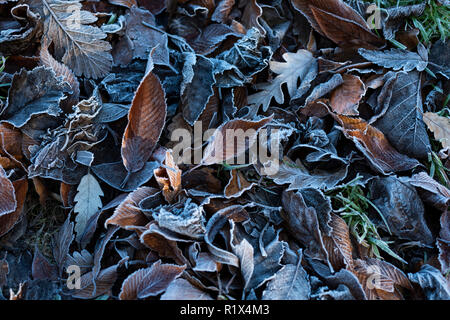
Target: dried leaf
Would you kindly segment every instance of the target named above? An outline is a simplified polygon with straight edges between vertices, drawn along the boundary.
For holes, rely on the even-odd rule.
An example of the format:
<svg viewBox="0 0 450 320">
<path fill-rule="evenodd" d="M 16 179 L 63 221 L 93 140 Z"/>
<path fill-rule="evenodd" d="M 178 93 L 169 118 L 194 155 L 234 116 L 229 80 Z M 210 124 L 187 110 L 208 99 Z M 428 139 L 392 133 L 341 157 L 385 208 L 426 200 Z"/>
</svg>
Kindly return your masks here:
<svg viewBox="0 0 450 320">
<path fill-rule="evenodd" d="M 97 277 L 94 277 L 94 273 L 92 271 L 82 275 L 80 280 L 81 288 L 73 290 L 70 293 L 72 297 L 80 299 L 92 299 L 105 294 L 110 294 L 112 288 L 117 278 L 117 271 L 118 265 L 114 265 L 100 271 Z"/>
<path fill-rule="evenodd" d="M 105 228 L 109 225 L 116 225 L 121 227 L 125 229 L 132 229 L 138 226 L 143 226 L 148 223 L 148 219 L 142 212 L 139 205 L 141 201 L 152 195 L 154 195 L 158 190 L 150 187 L 141 187 L 129 194 L 125 199 L 115 210 L 112 216 L 105 221 Z"/>
<path fill-rule="evenodd" d="M 194 203 L 188 198 L 185 203 L 180 203 L 180 206 L 174 207 L 167 210 L 165 208 L 161 208 L 158 214 L 155 218 L 159 225 L 161 227 L 194 239 L 202 239 L 204 236 L 206 231 L 205 226 L 205 220 L 203 208 Z"/>
<path fill-rule="evenodd" d="M 66 260 L 68 257 L 70 246 L 73 241 L 75 237 L 73 231 L 74 227 L 74 223 L 70 221 L 71 215 L 69 214 L 64 223 L 61 227 L 57 235 L 54 239 L 53 248 L 53 256 L 57 265 L 59 269 L 59 275 L 61 275 L 66 264 Z"/>
<path fill-rule="evenodd" d="M 0 185 L 2 186 L 0 190 L 0 217 L 4 215 L 8 214 L 16 210 L 17 204 L 15 196 L 13 183 L 10 181 L 6 175 L 6 173 L 2 167 L 0 167 Z"/>
<path fill-rule="evenodd" d="M 183 69 L 184 81 L 182 84 L 181 93 L 181 97 L 183 118 L 192 126 L 193 126 L 203 112 L 210 98 L 214 93 L 213 86 L 216 81 L 213 72 L 213 65 L 210 60 L 202 56 L 196 55 L 198 56 L 194 56 L 194 65 L 189 68 L 185 65 L 185 69 Z"/>
<path fill-rule="evenodd" d="M 357 119 L 338 115 L 336 119 L 343 126 L 342 130 L 345 136 L 353 141 L 358 149 L 364 154 L 374 168 L 383 174 L 393 172 L 409 170 L 421 165 L 418 161 L 401 154 L 393 148 L 382 132 L 370 125 L 365 121 L 361 119 Z"/>
<path fill-rule="evenodd" d="M 330 105 L 332 110 L 338 114 L 347 115 L 359 115 L 358 106 L 360 101 L 365 94 L 366 89 L 364 84 L 358 76 L 354 76 L 349 74 L 343 74 L 344 83 L 338 87 L 334 90 L 331 96 Z"/>
<path fill-rule="evenodd" d="M 161 264 L 160 260 L 153 264 L 150 268 L 140 269 L 132 274 L 123 282 L 121 291 L 119 296 L 120 300 L 134 300 L 138 298 L 141 299 L 157 295 L 164 292 L 174 280 L 182 274 L 186 267 L 184 266 L 179 266 L 168 264 Z"/>
<path fill-rule="evenodd" d="M 262 300 L 310 300 L 311 288 L 307 274 L 300 264 L 296 265 L 288 264 L 276 273 L 274 278 L 268 283 L 267 288 L 263 291 Z"/>
<path fill-rule="evenodd" d="M 201 163 L 204 165 L 208 165 L 232 161 L 234 164 L 234 157 L 238 157 L 244 154 L 256 141 L 259 130 L 269 123 L 274 118 L 272 116 L 256 121 L 250 121 L 242 119 L 235 119 L 225 123 L 218 127 L 212 135 L 206 148 Z M 237 141 L 232 137 L 237 137 Z"/>
<path fill-rule="evenodd" d="M 56 77 L 54 72 L 50 69 L 41 66 L 29 71 L 23 69 L 13 77 L 11 87 L 8 93 L 8 97 L 7 104 L 1 112 L 2 119 L 18 128 L 22 127 L 31 119 L 33 115 L 47 114 L 53 116 L 58 116 L 61 112 L 59 105 L 64 97 L 64 93 L 70 90 L 69 86 Z"/>
<path fill-rule="evenodd" d="M 443 148 L 450 148 L 450 118 L 440 116 L 435 113 L 429 112 L 425 112 L 423 115 L 423 120 L 426 124 L 431 132 L 433 132 L 435 139 L 441 142 Z"/>
<path fill-rule="evenodd" d="M 281 104 L 285 103 L 285 97 L 281 86 L 286 83 L 290 97 L 299 96 L 301 92 L 305 93 L 309 89 L 311 81 L 316 77 L 318 68 L 317 61 L 309 51 L 301 49 L 295 53 L 287 52 L 283 54 L 283 59 L 287 62 L 270 61 L 270 69 L 279 75 L 268 83 L 258 84 L 256 87 L 262 91 L 256 93 L 248 97 L 248 103 L 256 105 L 258 108 L 261 104 L 263 107 L 263 111 L 267 111 L 270 105 L 272 98 L 274 98 L 277 103 Z M 300 86 L 297 85 L 299 78 L 301 82 Z"/>
<path fill-rule="evenodd" d="M 328 254 L 325 250 L 322 235 L 319 229 L 319 222 L 315 208 L 306 205 L 303 195 L 299 192 L 296 193 L 285 190 L 283 193 L 282 198 L 283 209 L 282 216 L 286 223 L 287 228 L 294 238 L 305 246 L 305 255 L 309 256 L 312 258 L 321 260 L 328 264 Z"/>
<path fill-rule="evenodd" d="M 413 284 L 417 284 L 422 290 L 427 300 L 450 300 L 450 288 L 449 283 L 442 275 L 437 269 L 427 264 L 426 264 L 421 267 L 420 271 L 413 273 L 408 273 L 408 277 Z"/>
<path fill-rule="evenodd" d="M 256 0 L 248 0 L 247 3 L 246 7 L 244 9 L 241 20 L 244 25 L 247 29 L 251 29 L 253 27 L 257 28 L 262 35 L 265 35 L 266 33 L 265 29 L 262 27 L 258 20 L 262 15 L 263 11 L 261 7 L 259 6 Z"/>
<path fill-rule="evenodd" d="M 325 189 L 331 189 L 347 176 L 347 167 L 340 168 L 334 172 L 330 172 L 318 169 L 316 169 L 310 172 L 298 161 L 295 163 L 286 157 L 280 166 L 278 172 L 272 175 L 266 176 L 272 179 L 277 185 L 290 184 L 287 190 L 297 190 L 306 188 Z"/>
<path fill-rule="evenodd" d="M 182 278 L 178 278 L 171 282 L 162 296 L 161 295 L 161 300 L 194 300 L 198 301 L 205 300 L 213 300 L 209 294 L 201 290 L 194 286 L 188 281 Z"/>
<path fill-rule="evenodd" d="M 396 81 L 392 89 L 392 96 L 385 112 L 374 124 L 380 131 L 384 133 L 389 142 L 399 151 L 411 157 L 422 159 L 426 159 L 431 148 L 425 125 L 423 121 L 423 109 L 421 91 L 421 75 L 416 71 L 408 73 L 400 72 Z"/>
<path fill-rule="evenodd" d="M 354 271 L 353 248 L 351 243 L 349 229 L 346 223 L 342 218 L 335 214 L 331 214 L 331 219 L 330 226 L 332 230 L 331 233 L 331 238 L 335 245 L 334 251 L 328 250 L 330 257 L 330 261 L 336 261 L 336 257 L 338 259 L 342 258 L 346 266 L 349 271 Z"/>
<path fill-rule="evenodd" d="M 443 211 L 447 209 L 450 204 L 450 190 L 432 178 L 425 172 L 421 172 L 410 177 L 401 177 L 400 180 L 404 181 L 416 187 L 418 187 L 424 190 L 424 192 L 420 192 L 419 195 L 424 196 L 424 200 L 430 203 Z M 427 192 L 432 195 L 426 194 Z"/>
<path fill-rule="evenodd" d="M 181 174 L 182 172 L 176 164 L 173 158 L 172 150 L 167 150 L 165 156 L 164 165 L 159 168 L 154 170 L 154 175 L 156 180 L 162 191 L 165 198 L 169 203 L 173 203 L 177 195 L 181 189 Z"/>
<path fill-rule="evenodd" d="M 130 8 L 134 6 L 137 6 L 137 1 L 135 0 L 108 0 L 109 3 L 116 5 L 125 7 Z"/>
<path fill-rule="evenodd" d="M 75 220 L 76 221 L 75 230 L 77 237 L 77 241 L 80 239 L 86 227 L 88 220 L 102 207 L 102 203 L 100 197 L 105 196 L 99 184 L 93 175 L 87 173 L 81 180 L 79 186 L 78 184 L 77 193 L 74 200 L 76 203 L 74 207 L 74 212 L 77 213 Z"/>
<path fill-rule="evenodd" d="M 103 40 L 106 36 L 100 28 L 89 25 L 97 21 L 97 18 L 91 13 L 81 9 L 82 5 L 78 0 L 69 1 L 51 0 L 42 0 L 42 4 L 46 15 L 45 26 L 45 32 L 52 40 L 55 45 L 55 51 L 58 58 L 62 58 L 63 63 L 72 69 L 77 76 L 85 76 L 89 78 L 97 79 L 106 75 L 110 70 L 112 63 L 112 57 L 110 53 L 111 45 L 107 42 Z"/>
<path fill-rule="evenodd" d="M 209 220 L 207 224 L 206 229 L 205 241 L 208 247 L 210 253 L 213 257 L 218 263 L 228 264 L 239 268 L 239 258 L 234 254 L 230 252 L 220 248 L 213 244 L 214 239 L 220 230 L 228 221 L 229 218 L 236 222 L 246 220 L 247 216 L 245 211 L 243 207 L 239 205 L 233 205 L 220 210 L 215 213 Z"/>
<path fill-rule="evenodd" d="M 80 93 L 79 88 L 79 83 L 77 79 L 70 69 L 65 65 L 55 60 L 48 50 L 48 46 L 45 41 L 41 48 L 40 53 L 40 59 L 42 64 L 48 68 L 52 68 L 56 75 L 56 76 L 61 77 L 71 86 L 72 94 L 72 98 L 75 105 L 78 101 L 79 93 Z"/>
<path fill-rule="evenodd" d="M 124 23 L 126 27 L 123 35 L 115 46 L 112 52 L 114 59 L 114 65 L 127 66 L 135 59 L 147 59 L 152 48 L 154 48 L 151 55 L 154 64 L 170 66 L 168 43 L 168 37 L 166 33 L 157 29 L 155 18 L 150 12 L 130 3 L 132 6 L 125 16 Z"/>
<path fill-rule="evenodd" d="M 241 171 L 236 170 L 232 170 L 230 174 L 231 174 L 230 179 L 228 183 L 225 187 L 224 193 L 227 198 L 232 198 L 239 197 L 245 192 L 251 189 L 255 184 L 256 183 L 251 183 L 247 181 Z"/>
<path fill-rule="evenodd" d="M 424 206 L 415 188 L 410 185 L 403 182 L 395 177 L 391 176 L 389 177 L 378 177 L 369 182 L 369 187 L 371 195 L 371 200 L 382 213 L 392 233 L 397 236 L 403 239 L 407 239 L 413 241 L 422 241 L 427 244 L 432 244 L 435 240 L 425 220 L 424 213 Z"/>
<path fill-rule="evenodd" d="M 406 72 L 409 72 L 415 69 L 419 71 L 423 71 L 427 67 L 428 61 L 424 60 L 419 54 L 405 50 L 394 48 L 388 51 L 383 51 L 367 50 L 361 47 L 358 51 L 365 59 L 385 68 L 391 68 L 397 71 L 402 69 Z"/>
<path fill-rule="evenodd" d="M 14 204 L 15 208 L 14 211 L 4 214 L 0 215 L 0 237 L 4 235 L 12 229 L 19 221 L 23 213 L 23 209 L 28 189 L 28 182 L 26 178 L 25 178 L 12 182 L 14 189 Z M 0 168 L 0 182 L 2 182 L 1 188 L 3 190 L 3 181 L 2 181 L 3 169 Z M 10 186 L 6 181 L 6 190 L 8 191 Z"/>
<path fill-rule="evenodd" d="M 150 71 L 142 80 L 137 90 L 128 115 L 128 124 L 123 135 L 121 151 L 123 162 L 127 170 L 131 173 L 141 170 L 150 157 L 158 141 L 165 123 L 167 108 L 164 90 L 158 78 Z"/>
<path fill-rule="evenodd" d="M 331 0 L 327 1 L 319 0 L 291 0 L 292 5 L 303 14 L 308 20 L 316 31 L 327 37 L 340 46 L 344 47 L 349 45 L 352 46 L 358 45 L 368 47 L 379 47 L 383 45 L 384 41 L 371 32 L 367 25 L 366 21 L 355 11 L 341 0 Z"/>
</svg>

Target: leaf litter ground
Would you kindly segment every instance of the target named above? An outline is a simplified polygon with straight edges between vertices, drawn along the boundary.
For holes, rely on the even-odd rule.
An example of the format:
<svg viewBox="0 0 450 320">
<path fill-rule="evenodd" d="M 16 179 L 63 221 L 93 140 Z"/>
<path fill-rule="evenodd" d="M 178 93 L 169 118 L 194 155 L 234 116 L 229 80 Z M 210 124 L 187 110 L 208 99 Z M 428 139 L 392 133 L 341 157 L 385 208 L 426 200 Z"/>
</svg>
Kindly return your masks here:
<svg viewBox="0 0 450 320">
<path fill-rule="evenodd" d="M 0 299 L 216 300 L 242 299 L 251 300 L 421 300 L 450 299 L 449 139 L 450 119 L 449 1 L 442 0 L 418 1 L 264 0 L 112 0 L 106 1 L 0 0 Z M 243 140 L 232 136 L 237 132 L 245 133 Z"/>
</svg>

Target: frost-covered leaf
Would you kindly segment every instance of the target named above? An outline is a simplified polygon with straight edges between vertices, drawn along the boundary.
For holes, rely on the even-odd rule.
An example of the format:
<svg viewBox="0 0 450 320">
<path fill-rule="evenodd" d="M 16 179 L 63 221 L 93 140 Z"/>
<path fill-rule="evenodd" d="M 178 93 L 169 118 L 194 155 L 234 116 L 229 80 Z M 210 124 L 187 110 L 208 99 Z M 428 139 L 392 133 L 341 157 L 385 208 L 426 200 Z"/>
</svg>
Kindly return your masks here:
<svg viewBox="0 0 450 320">
<path fill-rule="evenodd" d="M 201 290 L 193 285 L 188 281 L 182 278 L 177 278 L 169 285 L 164 293 L 161 297 L 161 300 L 197 300 L 195 301 L 204 300 L 213 300 L 210 295 L 206 292 Z"/>
<path fill-rule="evenodd" d="M 313 28 L 321 34 L 327 37 L 340 46 L 345 47 L 351 45 L 358 45 L 368 47 L 379 47 L 383 45 L 384 41 L 375 35 L 369 28 L 366 21 L 354 10 L 343 1 L 339 0 L 331 0 L 327 1 L 319 0 L 291 0 L 293 6 L 305 16 L 311 24 Z"/>
<path fill-rule="evenodd" d="M 396 71 L 403 69 L 404 71 L 409 72 L 415 69 L 419 71 L 423 71 L 427 67 L 428 61 L 424 60 L 419 54 L 405 50 L 394 48 L 388 51 L 383 51 L 367 50 L 361 47 L 358 51 L 365 59 L 385 68 L 391 68 Z"/>
<path fill-rule="evenodd" d="M 158 78 L 150 70 L 142 80 L 137 90 L 128 114 L 128 123 L 122 139 L 122 144 L 121 153 L 124 165 L 129 172 L 133 173 L 141 170 L 149 159 L 161 135 L 164 126 L 167 113 L 167 108 L 164 90 Z"/>
<path fill-rule="evenodd" d="M 69 91 L 70 87 L 57 78 L 54 72 L 49 68 L 42 66 L 29 71 L 23 69 L 14 75 L 8 95 L 7 105 L 1 111 L 1 118 L 6 121 L 19 128 L 25 125 L 31 119 L 33 115 L 47 114 L 53 116 L 58 116 L 62 111 L 59 105 L 64 97 L 64 93 Z"/>
<path fill-rule="evenodd" d="M 165 291 L 173 281 L 183 273 L 185 266 L 180 266 L 169 264 L 161 264 L 160 259 L 149 268 L 140 269 L 132 274 L 123 282 L 121 291 L 119 297 L 122 300 L 128 300 L 143 299 L 148 297 L 155 296 Z"/>
<path fill-rule="evenodd" d="M 93 175 L 88 173 L 81 180 L 77 188 L 77 193 L 74 199 L 76 203 L 74 207 L 74 212 L 77 213 L 75 220 L 76 221 L 75 230 L 77 234 L 77 239 L 81 239 L 80 238 L 83 232 L 89 219 L 102 207 L 102 202 L 100 197 L 104 196 L 103 192 L 99 184 Z"/>
<path fill-rule="evenodd" d="M 400 72 L 396 81 L 392 89 L 392 96 L 388 105 L 384 107 L 385 112 L 373 125 L 384 133 L 389 142 L 399 151 L 411 157 L 422 159 L 426 159 L 431 149 L 429 138 L 426 131 L 426 126 L 423 120 L 423 110 L 421 88 L 422 82 L 420 72 L 414 71 L 408 73 Z"/>
<path fill-rule="evenodd" d="M 450 148 L 450 118 L 441 116 L 435 113 L 429 112 L 425 112 L 423 115 L 423 119 L 430 131 L 432 131 L 436 140 L 442 143 L 443 148 Z"/>
<path fill-rule="evenodd" d="M 77 76 L 83 76 L 96 79 L 105 76 L 110 70 L 112 63 L 112 57 L 110 53 L 111 45 L 102 39 L 106 38 L 106 34 L 102 32 L 100 28 L 90 25 L 98 20 L 90 11 L 81 10 L 82 4 L 77 0 L 70 1 L 52 0 L 42 0 L 42 4 L 46 15 L 45 26 L 45 33 L 53 40 L 57 57 L 62 59 L 63 62 L 72 69 Z"/>
<path fill-rule="evenodd" d="M 417 284 L 421 289 L 427 300 L 450 300 L 450 288 L 449 283 L 442 275 L 439 270 L 425 263 L 418 272 L 414 273 L 408 273 L 408 277 L 412 283 Z"/>
<path fill-rule="evenodd" d="M 353 141 L 358 149 L 365 155 L 373 167 L 380 172 L 385 173 L 409 170 L 420 165 L 418 161 L 400 153 L 395 149 L 392 146 L 381 131 L 361 119 L 352 118 L 344 116 L 338 116 L 337 118 L 343 127 L 343 131 L 345 136 Z"/>
<path fill-rule="evenodd" d="M 183 117 L 190 125 L 194 125 L 195 121 L 197 121 L 205 108 L 210 98 L 214 94 L 213 87 L 215 80 L 213 72 L 213 65 L 210 60 L 202 56 L 197 55 L 195 64 L 189 68 L 186 65 L 183 72 L 185 79 L 182 85 L 186 86 L 184 91 L 183 88 L 181 97 Z M 191 69 L 191 72 L 186 71 Z"/>
<path fill-rule="evenodd" d="M 257 106 L 263 106 L 263 111 L 266 111 L 269 107 L 273 97 L 277 103 L 282 104 L 286 102 L 286 100 L 281 86 L 286 83 L 289 95 L 291 98 L 295 95 L 299 95 L 299 91 L 304 93 L 310 88 L 310 82 L 316 77 L 318 68 L 317 61 L 309 51 L 301 49 L 294 53 L 286 52 L 283 56 L 285 62 L 270 61 L 270 68 L 274 73 L 279 74 L 272 81 L 268 83 L 259 84 L 255 87 L 260 91 L 248 97 L 248 102 Z M 299 78 L 301 82 L 300 86 L 297 85 Z"/>
<path fill-rule="evenodd" d="M 310 300 L 311 288 L 306 271 L 302 267 L 301 265 L 288 264 L 286 265 L 276 273 L 274 278 L 268 283 L 267 287 L 264 291 L 262 297 L 263 300 Z"/>
<path fill-rule="evenodd" d="M 4 170 L 0 165 L 0 185 L 2 186 L 0 190 L 0 216 L 11 213 L 16 210 L 17 204 L 14 192 L 14 187 L 12 183 L 8 178 Z"/>
</svg>

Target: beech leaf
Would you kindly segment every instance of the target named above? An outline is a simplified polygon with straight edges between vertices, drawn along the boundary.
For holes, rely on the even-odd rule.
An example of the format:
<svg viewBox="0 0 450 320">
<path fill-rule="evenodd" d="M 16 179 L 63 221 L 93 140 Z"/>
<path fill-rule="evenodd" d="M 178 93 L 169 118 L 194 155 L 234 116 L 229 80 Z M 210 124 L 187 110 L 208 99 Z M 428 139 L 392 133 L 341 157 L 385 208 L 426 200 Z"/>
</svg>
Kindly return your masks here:
<svg viewBox="0 0 450 320">
<path fill-rule="evenodd" d="M 135 94 L 128 116 L 128 123 L 123 136 L 122 143 L 121 153 L 124 165 L 130 173 L 136 172 L 143 168 L 150 157 L 158 141 L 165 123 L 167 108 L 164 90 L 158 78 L 150 71 L 142 80 Z"/>
</svg>

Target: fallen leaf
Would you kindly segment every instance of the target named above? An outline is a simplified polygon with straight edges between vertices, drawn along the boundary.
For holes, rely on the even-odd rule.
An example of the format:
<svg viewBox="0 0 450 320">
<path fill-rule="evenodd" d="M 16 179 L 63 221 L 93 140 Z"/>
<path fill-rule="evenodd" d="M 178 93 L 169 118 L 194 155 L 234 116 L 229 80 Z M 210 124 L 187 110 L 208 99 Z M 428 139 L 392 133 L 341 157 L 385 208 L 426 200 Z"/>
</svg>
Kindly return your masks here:
<svg viewBox="0 0 450 320">
<path fill-rule="evenodd" d="M 198 301 L 205 300 L 213 300 L 209 294 L 201 290 L 193 285 L 188 281 L 182 278 L 177 278 L 170 284 L 162 295 L 160 300 L 194 300 Z"/>
<path fill-rule="evenodd" d="M 167 112 L 167 108 L 164 90 L 158 78 L 150 71 L 142 80 L 135 94 L 128 116 L 128 123 L 123 136 L 121 152 L 123 162 L 128 172 L 133 173 L 142 169 L 150 157 L 159 139 L 164 126 Z"/>
<path fill-rule="evenodd" d="M 156 262 L 149 268 L 139 270 L 130 275 L 123 283 L 119 297 L 120 300 L 129 300 L 142 299 L 160 294 L 164 292 L 174 280 L 182 274 L 186 267 L 184 266 L 179 266 L 168 264 L 161 264 L 160 260 Z"/>
<path fill-rule="evenodd" d="M 267 288 L 263 291 L 262 300 L 310 300 L 311 288 L 307 274 L 300 264 L 296 265 L 288 264 L 276 273 L 274 278 L 268 283 Z"/>
<path fill-rule="evenodd" d="M 236 157 L 240 158 L 256 141 L 259 130 L 269 123 L 274 118 L 272 116 L 256 121 L 250 121 L 242 119 L 235 119 L 223 124 L 215 130 L 210 139 L 204 153 L 201 163 L 204 165 L 209 165 L 219 163 L 230 162 L 234 163 L 234 158 Z"/>
<path fill-rule="evenodd" d="M 424 121 L 423 120 L 423 109 L 421 91 L 421 75 L 416 71 L 408 73 L 400 72 L 392 89 L 392 97 L 383 114 L 373 125 L 381 131 L 395 148 L 401 152 L 411 157 L 422 159 L 426 159 L 431 148 Z"/>
<path fill-rule="evenodd" d="M 270 61 L 270 69 L 279 75 L 270 82 L 259 84 L 256 86 L 260 91 L 248 97 L 248 103 L 256 105 L 258 108 L 261 104 L 263 107 L 263 111 L 267 111 L 270 105 L 272 98 L 274 98 L 277 103 L 282 104 L 285 102 L 285 97 L 281 86 L 286 83 L 289 95 L 291 98 L 295 95 L 300 95 L 299 91 L 304 93 L 309 89 L 311 81 L 316 77 L 318 68 L 317 61 L 309 51 L 301 49 L 295 53 L 287 52 L 283 54 L 283 59 L 287 62 Z M 297 85 L 299 78 L 301 82 L 300 86 Z"/>
<path fill-rule="evenodd" d="M 363 82 L 358 76 L 354 76 L 349 74 L 344 74 L 343 77 L 344 82 L 339 86 L 335 89 L 331 95 L 330 104 L 332 110 L 338 114 L 345 115 L 359 115 L 358 109 L 359 103 L 366 92 L 366 88 Z"/>
<path fill-rule="evenodd" d="M 303 14 L 308 20 L 316 31 L 330 39 L 341 47 L 359 45 L 369 47 L 379 47 L 383 45 L 384 41 L 371 32 L 367 25 L 366 21 L 355 11 L 341 0 L 332 0 L 328 1 L 318 0 L 291 0 L 292 5 Z"/>
<path fill-rule="evenodd" d="M 55 51 L 58 58 L 62 58 L 62 61 L 73 70 L 77 76 L 85 76 L 89 78 L 97 79 L 106 75 L 110 70 L 112 63 L 112 57 L 110 53 L 111 46 L 108 42 L 103 40 L 107 36 L 99 28 L 90 25 L 98 20 L 90 11 L 81 10 L 82 6 L 79 1 L 63 2 L 56 0 L 42 0 L 42 5 L 46 15 L 45 26 L 45 32 L 52 40 L 55 45 Z M 72 16 L 67 17 L 67 13 L 73 13 L 74 10 L 78 10 L 80 17 Z"/>
<path fill-rule="evenodd" d="M 443 148 L 450 148 L 450 118 L 446 117 L 439 116 L 438 114 L 430 112 L 425 112 L 423 115 L 423 120 L 426 124 L 428 128 L 434 135 L 435 139 L 441 143 Z"/>
<path fill-rule="evenodd" d="M 396 150 L 392 146 L 381 131 L 361 119 L 357 119 L 338 115 L 336 118 L 343 127 L 342 130 L 345 136 L 353 141 L 358 149 L 363 153 L 375 169 L 383 174 L 391 172 L 406 171 L 421 165 L 418 161 L 401 154 Z"/>
<path fill-rule="evenodd" d="M 121 202 L 114 212 L 112 216 L 105 221 L 105 228 L 109 225 L 116 225 L 121 227 L 125 229 L 133 229 L 134 227 L 143 226 L 148 223 L 148 219 L 142 212 L 139 205 L 141 201 L 152 195 L 154 195 L 158 190 L 150 187 L 141 187 L 129 194 L 128 195 L 123 202 Z"/>
<path fill-rule="evenodd" d="M 75 227 L 75 231 L 77 235 L 77 241 L 80 239 L 86 227 L 88 221 L 102 206 L 102 202 L 100 198 L 104 196 L 104 194 L 100 186 L 95 177 L 90 174 L 86 174 L 81 180 L 79 186 L 78 184 L 77 193 L 74 199 L 76 203 L 74 207 L 74 212 L 77 213 L 75 220 L 76 222 Z"/>
</svg>

